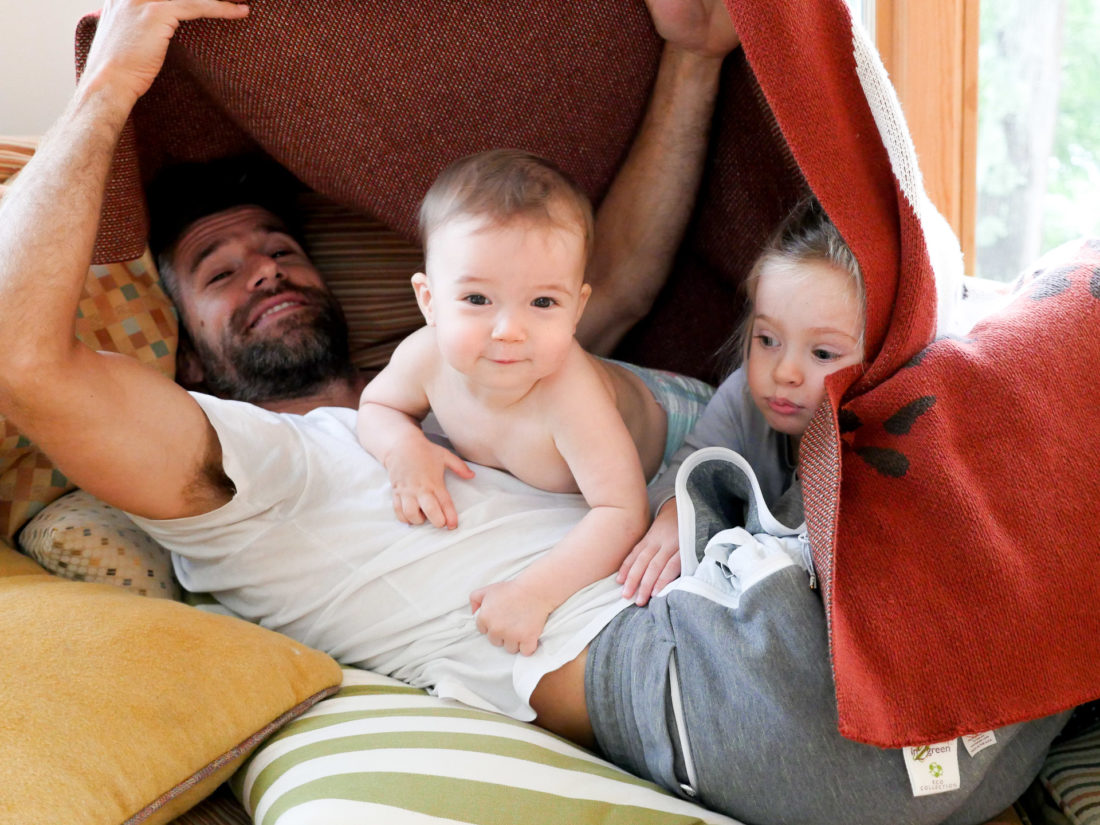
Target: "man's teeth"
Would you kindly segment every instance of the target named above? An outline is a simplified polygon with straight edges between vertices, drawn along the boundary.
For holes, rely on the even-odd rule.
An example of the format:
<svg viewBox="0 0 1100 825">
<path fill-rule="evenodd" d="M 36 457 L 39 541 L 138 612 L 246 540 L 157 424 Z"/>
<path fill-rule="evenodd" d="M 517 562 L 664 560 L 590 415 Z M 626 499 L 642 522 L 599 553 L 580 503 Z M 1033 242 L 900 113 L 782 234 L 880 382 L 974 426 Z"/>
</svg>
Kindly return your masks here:
<svg viewBox="0 0 1100 825">
<path fill-rule="evenodd" d="M 273 306 L 260 315 L 258 320 L 262 319 L 270 314 L 281 310 L 288 307 L 296 305 L 295 302 L 290 301 L 286 301 Z"/>
</svg>

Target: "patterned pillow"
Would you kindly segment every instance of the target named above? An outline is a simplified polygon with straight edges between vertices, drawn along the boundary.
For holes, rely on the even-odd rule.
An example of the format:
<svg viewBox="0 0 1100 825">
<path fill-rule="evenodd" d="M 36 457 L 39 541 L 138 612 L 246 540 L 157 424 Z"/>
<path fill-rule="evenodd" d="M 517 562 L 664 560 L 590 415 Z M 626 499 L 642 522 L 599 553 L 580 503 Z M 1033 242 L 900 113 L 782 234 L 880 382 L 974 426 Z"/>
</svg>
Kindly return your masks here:
<svg viewBox="0 0 1100 825">
<path fill-rule="evenodd" d="M 311 258 L 340 302 L 348 321 L 353 363 L 362 369 L 379 369 L 385 366 L 398 342 L 423 324 L 410 282 L 411 276 L 424 266 L 421 249 L 373 218 L 356 213 L 314 193 L 306 193 L 300 200 L 304 239 Z"/>
<path fill-rule="evenodd" d="M 176 320 L 170 303 L 157 284 L 157 275 L 150 255 L 146 252 L 140 259 L 90 268 L 79 304 L 76 322 L 76 336 L 88 346 L 98 350 L 110 350 L 130 355 L 156 367 L 166 374 L 173 375 L 177 337 Z M 25 522 L 44 507 L 72 488 L 65 476 L 53 466 L 52 462 L 4 418 L 0 416 L 0 543 L 13 544 L 14 535 Z M 33 154 L 35 141 L 0 138 L 0 185 L 10 180 Z"/>
<path fill-rule="evenodd" d="M 346 667 L 341 690 L 286 726 L 264 744 L 234 776 L 232 786 L 257 825 L 302 825 L 323 822 L 327 825 L 382 823 L 390 825 L 466 822 L 513 822 L 528 825 L 573 825 L 654 822 L 670 825 L 735 822 L 675 797 L 532 725 L 439 699 L 389 678 Z"/>
<path fill-rule="evenodd" d="M 52 573 L 74 580 L 113 584 L 145 596 L 180 599 L 180 588 L 174 577 L 169 553 L 122 512 L 82 490 L 77 490 L 56 500 L 41 511 L 18 534 L 19 548 Z"/>
<path fill-rule="evenodd" d="M 119 588 L 64 580 L 48 573 L 15 550 L 0 548 L 0 719 L 0 753 L 4 757 L 0 823 L 83 823 L 105 825 L 166 823 L 195 804 L 225 780 L 263 738 L 331 692 L 340 681 L 340 668 L 327 656 L 259 626 L 203 612 L 165 599 L 139 599 Z"/>
</svg>

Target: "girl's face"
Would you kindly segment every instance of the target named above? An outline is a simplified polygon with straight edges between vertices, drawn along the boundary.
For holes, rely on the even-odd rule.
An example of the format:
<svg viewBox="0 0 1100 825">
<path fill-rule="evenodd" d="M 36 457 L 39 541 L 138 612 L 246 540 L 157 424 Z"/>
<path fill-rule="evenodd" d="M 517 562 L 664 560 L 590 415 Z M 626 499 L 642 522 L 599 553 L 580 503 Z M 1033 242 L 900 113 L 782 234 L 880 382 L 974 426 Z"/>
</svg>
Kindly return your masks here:
<svg viewBox="0 0 1100 825">
<path fill-rule="evenodd" d="M 825 397 L 825 376 L 862 361 L 862 310 L 852 278 L 848 273 L 824 260 L 806 262 L 770 261 L 762 265 L 756 286 L 750 345 L 746 361 L 747 383 L 752 399 L 772 428 L 798 439 L 805 431 L 815 411 Z"/>
</svg>

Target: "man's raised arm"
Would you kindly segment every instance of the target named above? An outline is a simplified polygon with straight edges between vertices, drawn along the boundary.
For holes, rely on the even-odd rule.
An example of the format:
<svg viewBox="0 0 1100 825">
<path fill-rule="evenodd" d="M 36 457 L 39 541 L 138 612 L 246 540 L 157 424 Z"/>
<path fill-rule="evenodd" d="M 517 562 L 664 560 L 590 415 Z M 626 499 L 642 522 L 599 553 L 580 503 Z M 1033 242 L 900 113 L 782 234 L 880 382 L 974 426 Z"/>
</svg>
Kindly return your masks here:
<svg viewBox="0 0 1100 825">
<path fill-rule="evenodd" d="M 593 253 L 586 278 L 593 284 L 593 293 L 577 330 L 577 338 L 590 352 L 607 355 L 633 325 L 647 314 L 667 278 L 694 204 L 704 160 L 722 61 L 740 42 L 723 0 L 645 0 L 657 31 L 666 41 L 648 109 L 630 151 L 598 210 Z"/>
<path fill-rule="evenodd" d="M 77 485 L 124 509 L 157 519 L 180 516 L 211 510 L 226 499 L 225 489 L 206 479 L 212 467 L 220 471 L 220 450 L 216 436 L 198 405 L 183 390 L 155 371 L 124 356 L 95 353 L 78 342 L 73 331 L 76 309 L 90 261 L 110 163 L 121 131 L 135 102 L 147 90 L 161 68 L 170 39 L 181 21 L 200 17 L 242 18 L 248 7 L 221 0 L 107 0 L 82 78 L 65 112 L 43 140 L 38 151 L 0 201 L 0 410 L 26 435 L 37 443 Z"/>
</svg>

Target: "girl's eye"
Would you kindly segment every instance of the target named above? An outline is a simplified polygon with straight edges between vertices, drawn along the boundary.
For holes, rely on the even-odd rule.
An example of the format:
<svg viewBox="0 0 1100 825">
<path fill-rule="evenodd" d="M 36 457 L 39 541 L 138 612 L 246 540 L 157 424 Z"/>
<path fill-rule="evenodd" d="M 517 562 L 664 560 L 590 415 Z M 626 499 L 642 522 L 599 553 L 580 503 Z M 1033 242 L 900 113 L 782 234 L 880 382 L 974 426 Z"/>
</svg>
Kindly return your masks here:
<svg viewBox="0 0 1100 825">
<path fill-rule="evenodd" d="M 466 302 L 476 306 L 481 306 L 488 305 L 489 301 L 487 297 L 481 294 L 475 294 L 477 293 L 464 296 L 463 300 Z"/>
<path fill-rule="evenodd" d="M 754 340 L 758 341 L 760 345 L 766 348 L 770 348 L 778 345 L 778 342 L 776 338 L 766 333 L 759 333 L 754 336 Z"/>
<path fill-rule="evenodd" d="M 543 296 L 537 298 L 532 301 L 532 306 L 539 308 L 549 308 L 553 306 L 557 303 L 553 298 Z"/>
<path fill-rule="evenodd" d="M 828 350 L 818 348 L 812 351 L 813 356 L 818 360 L 824 362 L 830 362 L 840 358 L 839 354 Z"/>
</svg>

